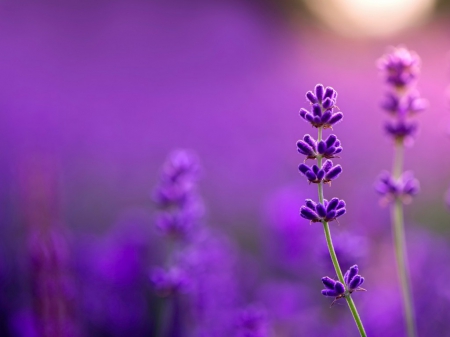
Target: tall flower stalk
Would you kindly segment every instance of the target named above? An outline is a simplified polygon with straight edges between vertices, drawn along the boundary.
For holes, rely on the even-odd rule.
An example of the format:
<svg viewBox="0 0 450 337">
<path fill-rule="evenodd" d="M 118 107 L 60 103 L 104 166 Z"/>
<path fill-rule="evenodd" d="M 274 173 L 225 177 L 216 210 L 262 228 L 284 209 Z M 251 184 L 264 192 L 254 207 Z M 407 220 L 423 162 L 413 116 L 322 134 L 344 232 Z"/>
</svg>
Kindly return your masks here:
<svg viewBox="0 0 450 337">
<path fill-rule="evenodd" d="M 341 270 L 331 237 L 329 222 L 333 221 L 344 214 L 346 210 L 344 201 L 334 197 L 330 200 L 324 199 L 323 187 L 325 183 L 331 184 L 342 172 L 342 167 L 338 165 L 334 166 L 331 159 L 338 158 L 337 154 L 343 150 L 340 142 L 335 135 L 331 134 L 324 141 L 323 136 L 323 130 L 331 128 L 343 119 L 343 113 L 335 110 L 337 97 L 337 92 L 332 88 L 317 84 L 314 91 L 308 91 L 305 96 L 311 104 L 309 111 L 302 108 L 300 112 L 300 116 L 318 130 L 317 140 L 307 134 L 297 142 L 298 153 L 306 155 L 306 159 L 317 159 L 317 165 L 308 166 L 304 163 L 299 165 L 299 170 L 307 179 L 311 183 L 318 184 L 318 203 L 306 198 L 306 204 L 300 208 L 300 215 L 313 223 L 322 222 L 328 249 L 338 280 L 334 280 L 328 277 L 321 278 L 325 288 L 321 291 L 324 296 L 334 297 L 336 301 L 342 298 L 346 300 L 361 336 L 367 336 L 364 327 L 354 302 L 351 296 L 354 291 L 363 291 L 364 289 L 360 287 L 365 279 L 358 274 L 358 266 L 354 265 L 344 275 Z"/>
<path fill-rule="evenodd" d="M 408 336 L 413 337 L 417 336 L 417 332 L 411 284 L 408 264 L 404 224 L 403 204 L 410 203 L 413 196 L 419 192 L 419 183 L 413 176 L 411 172 L 403 172 L 404 153 L 405 145 L 412 145 L 417 129 L 417 124 L 409 119 L 426 108 L 426 101 L 421 98 L 415 86 L 420 70 L 420 59 L 417 54 L 403 47 L 397 47 L 380 59 L 378 65 L 384 76 L 389 89 L 382 106 L 393 118 L 385 124 L 385 130 L 394 142 L 394 154 L 392 172 L 383 172 L 376 185 L 376 189 L 383 197 L 383 203 L 391 203 L 391 218 L 398 274 L 402 295 L 404 315 Z"/>
</svg>

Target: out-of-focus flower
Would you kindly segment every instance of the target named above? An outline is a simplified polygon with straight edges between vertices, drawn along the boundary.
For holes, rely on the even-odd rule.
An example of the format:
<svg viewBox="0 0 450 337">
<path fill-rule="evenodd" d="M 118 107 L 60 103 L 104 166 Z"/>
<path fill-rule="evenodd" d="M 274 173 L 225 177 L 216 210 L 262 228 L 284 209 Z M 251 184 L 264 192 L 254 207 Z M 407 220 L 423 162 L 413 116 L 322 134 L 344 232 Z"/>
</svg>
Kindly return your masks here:
<svg viewBox="0 0 450 337">
<path fill-rule="evenodd" d="M 329 202 L 325 198 L 323 204 L 319 203 L 316 203 L 310 199 L 306 199 L 305 205 L 301 207 L 300 211 L 300 215 L 304 218 L 313 222 L 323 222 L 321 221 L 329 222 L 335 220 L 346 212 L 345 206 L 346 206 L 344 201 L 337 198 L 332 198 Z"/>
<path fill-rule="evenodd" d="M 409 115 L 413 115 L 421 112 L 425 110 L 428 106 L 428 101 L 420 96 L 420 93 L 415 89 L 408 92 L 401 98 L 396 94 L 392 92 L 387 92 L 384 100 L 381 104 L 381 107 L 388 112 L 393 115 L 398 114 L 404 116 Z"/>
<path fill-rule="evenodd" d="M 239 313 L 236 325 L 238 337 L 268 337 L 268 330 L 267 312 L 260 306 L 254 305 L 249 305 Z"/>
<path fill-rule="evenodd" d="M 411 51 L 404 47 L 400 46 L 392 48 L 391 52 L 384 55 L 378 62 L 379 69 L 382 70 L 384 76 L 387 82 L 396 87 L 401 88 L 406 85 L 410 84 L 415 80 L 416 80 L 420 72 L 420 67 L 421 61 L 419 57 L 415 52 Z"/>
<path fill-rule="evenodd" d="M 164 297 L 170 296 L 178 293 L 182 293 L 187 291 L 189 286 L 189 281 L 187 276 L 185 272 L 181 269 L 177 267 L 172 267 L 167 270 L 160 268 L 155 268 L 151 275 L 151 281 L 153 282 L 155 289 L 159 296 Z"/>
<path fill-rule="evenodd" d="M 404 172 L 398 179 L 394 179 L 389 172 L 385 171 L 380 176 L 378 180 L 375 185 L 376 191 L 383 196 L 383 202 L 388 203 L 392 201 L 397 198 L 399 198 L 406 204 L 411 202 L 413 196 L 417 195 L 420 189 L 420 186 L 418 180 L 414 178 L 413 173 L 409 171 Z"/>
<path fill-rule="evenodd" d="M 398 141 L 403 142 L 407 145 L 411 145 L 414 137 L 417 133 L 418 127 L 417 123 L 410 121 L 402 120 L 397 121 L 392 121 L 386 122 L 384 127 L 386 132 L 393 138 Z"/>
</svg>

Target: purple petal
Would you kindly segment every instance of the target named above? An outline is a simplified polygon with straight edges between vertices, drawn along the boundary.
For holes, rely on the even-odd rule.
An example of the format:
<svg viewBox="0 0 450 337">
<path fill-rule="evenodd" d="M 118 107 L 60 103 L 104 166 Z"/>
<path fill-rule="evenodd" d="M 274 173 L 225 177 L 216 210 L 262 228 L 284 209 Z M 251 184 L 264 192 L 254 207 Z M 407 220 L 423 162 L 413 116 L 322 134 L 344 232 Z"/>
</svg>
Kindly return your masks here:
<svg viewBox="0 0 450 337">
<path fill-rule="evenodd" d="M 307 117 L 305 117 L 307 113 L 308 115 L 309 111 L 305 110 L 307 109 L 301 108 L 299 112 L 299 115 L 303 118 L 305 119 Z"/>
<path fill-rule="evenodd" d="M 332 134 L 331 134 L 327 137 L 326 142 L 327 147 L 330 147 L 335 144 L 335 143 L 337 139 L 336 135 Z"/>
<path fill-rule="evenodd" d="M 364 277 L 361 276 L 360 279 L 360 281 L 358 285 L 356 286 L 359 287 L 363 284 L 365 280 Z"/>
<path fill-rule="evenodd" d="M 331 87 L 327 87 L 325 91 L 324 98 L 326 98 L 335 99 L 336 95 L 336 91 Z"/>
<path fill-rule="evenodd" d="M 313 122 L 314 118 L 314 116 L 312 114 L 308 112 L 305 116 L 305 119 L 309 122 Z"/>
<path fill-rule="evenodd" d="M 314 116 L 313 123 L 317 125 L 320 125 L 321 123 L 321 117 L 319 116 Z"/>
<path fill-rule="evenodd" d="M 335 209 L 338 204 L 339 200 L 338 198 L 332 198 L 327 206 L 327 212 Z"/>
<path fill-rule="evenodd" d="M 359 275 L 357 275 L 353 277 L 350 281 L 348 285 L 350 289 L 356 289 L 359 285 L 361 280 L 361 276 Z"/>
<path fill-rule="evenodd" d="M 306 199 L 305 202 L 305 206 L 309 208 L 314 211 L 315 211 L 317 204 L 313 201 L 310 199 Z"/>
<path fill-rule="evenodd" d="M 342 209 L 336 210 L 336 214 L 335 216 L 336 218 L 341 216 L 345 214 L 346 213 L 346 209 L 344 208 Z"/>
<path fill-rule="evenodd" d="M 334 102 L 329 98 L 328 97 L 324 99 L 322 103 L 322 107 L 325 109 L 328 109 L 332 107 Z"/>
<path fill-rule="evenodd" d="M 332 168 L 333 162 L 330 160 L 326 160 L 323 165 L 322 168 L 324 171 L 328 173 L 328 171 Z"/>
<path fill-rule="evenodd" d="M 312 103 L 313 103 L 313 104 L 318 102 L 317 98 L 313 93 L 312 91 L 308 91 L 306 94 L 306 98 Z"/>
<path fill-rule="evenodd" d="M 332 211 L 328 211 L 326 217 L 325 216 L 325 221 L 331 221 L 335 219 L 336 217 L 336 211 L 334 210 L 330 210 Z"/>
<path fill-rule="evenodd" d="M 330 169 L 330 170 L 326 175 L 326 180 L 333 180 L 337 178 L 342 172 L 342 167 L 339 165 L 337 165 Z"/>
<path fill-rule="evenodd" d="M 322 280 L 322 282 L 326 288 L 330 289 L 334 289 L 334 288 L 336 281 L 327 276 L 328 277 L 324 277 L 320 280 Z"/>
<path fill-rule="evenodd" d="M 322 139 L 319 143 L 318 141 L 317 148 L 317 152 L 321 154 L 325 154 L 324 153 L 326 149 L 326 144 Z"/>
<path fill-rule="evenodd" d="M 317 178 L 318 180 L 322 180 L 323 179 L 325 175 L 325 171 L 323 170 L 319 170 L 319 172 L 317 174 Z"/>
<path fill-rule="evenodd" d="M 354 265 L 349 268 L 349 274 L 348 278 L 349 282 L 348 284 L 350 284 L 351 283 L 353 278 L 358 274 L 359 269 L 357 265 Z"/>
<path fill-rule="evenodd" d="M 308 134 L 306 134 L 303 138 L 304 141 L 311 146 L 314 150 L 315 152 L 316 147 L 316 143 L 315 139 Z"/>
<path fill-rule="evenodd" d="M 334 154 L 336 149 L 334 148 L 336 147 L 332 146 L 328 148 L 327 148 L 324 153 L 324 155 L 329 156 L 333 155 Z"/>
<path fill-rule="evenodd" d="M 309 170 L 305 173 L 305 175 L 309 181 L 313 182 L 317 180 L 317 176 L 313 171 Z"/>
<path fill-rule="evenodd" d="M 324 88 L 322 84 L 317 84 L 315 87 L 315 94 L 318 100 L 321 101 L 322 101 L 324 93 Z"/>
<path fill-rule="evenodd" d="M 322 204 L 318 203 L 316 207 L 316 211 L 319 216 L 323 218 L 324 217 L 325 217 L 327 213 L 325 208 Z"/>
<path fill-rule="evenodd" d="M 312 113 L 314 116 L 321 117 L 322 115 L 322 109 L 319 104 L 314 104 L 312 107 Z"/>
<path fill-rule="evenodd" d="M 314 155 L 314 151 L 312 147 L 305 142 L 301 140 L 300 139 L 297 143 L 298 152 L 305 155 L 309 156 L 310 155 Z"/>
<path fill-rule="evenodd" d="M 319 167 L 315 164 L 314 164 L 311 169 L 312 169 L 312 170 L 316 175 L 319 171 Z"/>
<path fill-rule="evenodd" d="M 336 207 L 337 210 L 343 208 L 345 208 L 346 204 L 344 200 L 339 200 L 339 201 Z"/>
<path fill-rule="evenodd" d="M 344 281 L 347 285 L 348 283 L 348 279 L 349 271 L 348 269 L 344 275 Z"/>
<path fill-rule="evenodd" d="M 332 116 L 328 122 L 328 124 L 333 125 L 337 123 L 342 120 L 343 116 L 342 112 L 338 112 L 336 113 Z"/>
<path fill-rule="evenodd" d="M 332 116 L 332 114 L 330 110 L 326 110 L 323 114 L 321 118 L 321 122 L 324 123 L 328 123 Z"/>
<path fill-rule="evenodd" d="M 307 165 L 302 163 L 303 164 L 298 165 L 300 166 L 298 167 L 300 172 L 304 174 L 305 174 L 309 171 L 310 171 L 309 165 L 308 167 Z"/>
<path fill-rule="evenodd" d="M 321 290 L 321 293 L 325 296 L 334 297 L 338 296 L 335 290 L 328 289 L 325 289 Z"/>
<path fill-rule="evenodd" d="M 345 293 L 345 288 L 343 284 L 341 282 L 337 281 L 336 280 L 335 287 L 336 288 L 334 288 L 337 294 L 340 295 L 344 293 Z"/>
<path fill-rule="evenodd" d="M 302 206 L 300 210 L 300 215 L 304 218 L 308 220 L 314 221 L 315 220 L 319 220 L 319 218 L 317 214 L 309 208 L 304 206 Z"/>
</svg>

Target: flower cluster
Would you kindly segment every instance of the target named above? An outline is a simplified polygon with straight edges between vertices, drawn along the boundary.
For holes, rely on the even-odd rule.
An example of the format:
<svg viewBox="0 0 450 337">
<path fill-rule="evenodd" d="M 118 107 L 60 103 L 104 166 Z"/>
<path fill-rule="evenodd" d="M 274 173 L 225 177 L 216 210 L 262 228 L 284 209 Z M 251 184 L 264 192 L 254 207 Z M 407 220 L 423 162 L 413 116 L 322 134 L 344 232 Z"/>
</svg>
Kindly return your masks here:
<svg viewBox="0 0 450 337">
<path fill-rule="evenodd" d="M 188 290 L 189 282 L 188 278 L 183 270 L 177 267 L 172 267 L 167 270 L 160 268 L 155 268 L 152 273 L 151 278 L 154 285 L 155 289 L 159 296 L 165 297 Z"/>
<path fill-rule="evenodd" d="M 324 182 L 325 183 L 329 183 L 340 175 L 342 171 L 341 165 L 333 166 L 333 162 L 331 160 L 327 160 L 322 166 L 322 168 L 320 168 L 316 165 L 309 166 L 303 163 L 299 165 L 299 171 L 306 176 L 309 182 L 316 183 Z"/>
<path fill-rule="evenodd" d="M 342 282 L 333 280 L 325 276 L 322 281 L 326 288 L 321 293 L 327 296 L 333 296 L 337 299 L 347 297 L 349 304 L 353 301 L 349 296 L 353 291 L 363 289 L 359 287 L 365 280 L 358 274 L 358 266 L 353 266 L 345 275 L 345 284 L 339 264 L 332 241 L 328 223 L 335 220 L 346 213 L 346 205 L 344 201 L 337 198 L 329 200 L 323 198 L 323 184 L 329 183 L 339 177 L 342 172 L 341 165 L 334 165 L 330 158 L 336 158 L 342 151 L 341 143 L 334 134 L 330 134 L 326 139 L 322 140 L 323 130 L 329 128 L 343 119 L 343 112 L 333 112 L 336 107 L 337 92 L 332 88 L 317 84 L 313 92 L 308 90 L 306 97 L 311 104 L 310 111 L 302 108 L 299 115 L 314 127 L 318 128 L 318 139 L 316 140 L 308 134 L 304 136 L 302 140 L 297 140 L 297 151 L 306 157 L 304 162 L 298 166 L 299 170 L 307 179 L 311 183 L 318 184 L 319 203 L 307 198 L 305 204 L 300 209 L 300 216 L 314 223 L 321 222 L 324 227 L 328 250 L 334 267 Z M 355 310 L 351 312 L 363 336 L 364 329 L 358 315 Z M 311 166 L 305 164 L 306 159 L 316 159 L 318 163 Z"/>
<path fill-rule="evenodd" d="M 411 201 L 412 197 L 419 193 L 420 187 L 418 180 L 414 178 L 412 172 L 408 171 L 404 172 L 398 179 L 394 179 L 389 172 L 385 171 L 380 175 L 379 179 L 375 185 L 376 191 L 383 196 L 385 201 L 389 202 L 399 197 L 404 203 L 408 203 Z"/>
<path fill-rule="evenodd" d="M 186 239 L 201 217 L 203 206 L 196 190 L 196 184 L 199 173 L 199 166 L 195 157 L 186 151 L 175 151 L 164 165 L 159 185 L 154 192 L 154 200 L 156 204 L 161 211 L 157 220 L 157 228 L 166 236 L 176 239 Z"/>
<path fill-rule="evenodd" d="M 324 127 L 322 128 L 330 128 L 334 125 L 342 120 L 343 116 L 342 112 L 337 112 L 333 110 L 336 108 L 337 92 L 331 87 L 325 87 L 318 83 L 315 88 L 314 92 L 310 91 L 307 92 L 306 97 L 311 104 L 309 112 L 307 109 L 301 108 L 299 113 L 302 118 L 316 128 Z"/>
<path fill-rule="evenodd" d="M 403 47 L 393 48 L 392 52 L 385 55 L 379 60 L 378 65 L 384 76 L 389 89 L 381 106 L 386 111 L 393 117 L 393 121 L 385 123 L 385 130 L 396 142 L 411 144 L 417 132 L 417 124 L 408 118 L 424 110 L 427 106 L 427 101 L 421 97 L 415 86 L 420 70 L 420 59 L 417 54 Z"/>
<path fill-rule="evenodd" d="M 344 201 L 337 198 L 333 198 L 329 201 L 325 198 L 323 203 L 316 203 L 310 199 L 305 199 L 305 205 L 301 207 L 300 211 L 300 215 L 304 218 L 313 222 L 323 222 L 321 221 L 330 222 L 334 220 L 346 213 L 345 205 Z"/>
<path fill-rule="evenodd" d="M 163 167 L 162 174 L 158 185 L 154 193 L 154 200 L 160 211 L 157 215 L 156 222 L 157 229 L 167 238 L 176 241 L 176 245 L 171 245 L 176 249 L 171 249 L 166 257 L 167 264 L 165 268 L 159 268 L 154 269 L 150 277 L 156 292 L 159 296 L 165 297 L 172 296 L 186 291 L 186 285 L 189 281 L 189 277 L 185 266 L 179 260 L 178 255 L 183 255 L 184 250 L 189 242 L 193 240 L 195 229 L 199 225 L 201 218 L 203 206 L 196 189 L 196 184 L 199 171 L 199 166 L 195 156 L 186 151 L 179 150 L 171 154 Z"/>
<path fill-rule="evenodd" d="M 307 133 L 303 138 L 303 140 L 297 140 L 297 149 L 299 153 L 305 155 L 307 159 L 315 159 L 320 156 L 327 159 L 340 158 L 336 155 L 343 151 L 340 142 L 334 134 L 329 135 L 326 140 L 321 140 L 318 142 L 311 136 Z"/>
<path fill-rule="evenodd" d="M 385 55 L 378 61 L 378 67 L 383 71 L 386 81 L 390 84 L 398 88 L 402 88 L 405 86 L 409 85 L 416 80 L 420 72 L 420 66 L 421 62 L 419 56 L 414 52 L 410 51 L 404 47 L 400 46 L 396 48 L 393 48 L 392 52 Z"/>
<path fill-rule="evenodd" d="M 364 291 L 366 290 L 360 287 L 364 282 L 364 277 L 358 274 L 359 269 L 357 265 L 354 265 L 345 273 L 344 278 L 345 285 L 338 281 L 334 280 L 327 276 L 322 278 L 322 282 L 325 287 L 322 291 L 322 295 L 330 297 L 335 297 L 335 301 L 339 299 L 347 296 L 355 291 Z"/>
</svg>

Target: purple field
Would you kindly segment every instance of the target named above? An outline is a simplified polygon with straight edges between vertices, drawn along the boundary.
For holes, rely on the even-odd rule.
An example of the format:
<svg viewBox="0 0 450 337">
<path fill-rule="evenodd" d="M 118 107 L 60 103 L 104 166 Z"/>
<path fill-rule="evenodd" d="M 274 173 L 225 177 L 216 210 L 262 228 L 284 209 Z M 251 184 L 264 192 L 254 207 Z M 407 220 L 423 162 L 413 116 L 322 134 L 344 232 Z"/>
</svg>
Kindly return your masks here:
<svg viewBox="0 0 450 337">
<path fill-rule="evenodd" d="M 321 295 L 323 276 L 337 279 L 326 245 L 322 224 L 303 219 L 298 212 L 308 197 L 317 201 L 317 186 L 297 170 L 305 158 L 297 152 L 296 142 L 308 133 L 317 139 L 317 130 L 299 116 L 299 109 L 311 106 L 304 94 L 320 83 L 338 91 L 337 107 L 345 117 L 323 136 L 336 134 L 344 149 L 333 162 L 342 166 L 342 175 L 324 188 L 325 198 L 338 197 L 346 202 L 346 214 L 329 224 L 342 271 L 357 263 L 366 291 L 352 294 L 368 336 L 407 337 L 393 244 L 390 214 L 374 187 L 381 171 L 392 169 L 394 148 L 382 125 L 390 118 L 380 106 L 388 88 L 376 62 L 392 46 L 405 46 L 420 55 L 422 69 L 416 86 L 429 105 L 414 118 L 420 128 L 414 142 L 406 146 L 404 167 L 420 181 L 420 191 L 404 209 L 406 240 L 418 336 L 450 336 L 450 207 L 445 203 L 450 181 L 450 6 L 442 0 L 402 29 L 378 35 L 351 26 L 343 16 L 341 23 L 356 33 L 352 36 L 320 18 L 306 0 L 236 0 L 152 1 L 136 0 L 0 1 L 0 336 L 37 337 L 129 336 L 182 337 L 350 337 L 359 335 L 344 298 L 337 301 Z M 192 176 L 173 190 L 178 163 Z M 171 218 L 179 204 L 183 207 L 183 218 Z"/>
</svg>

